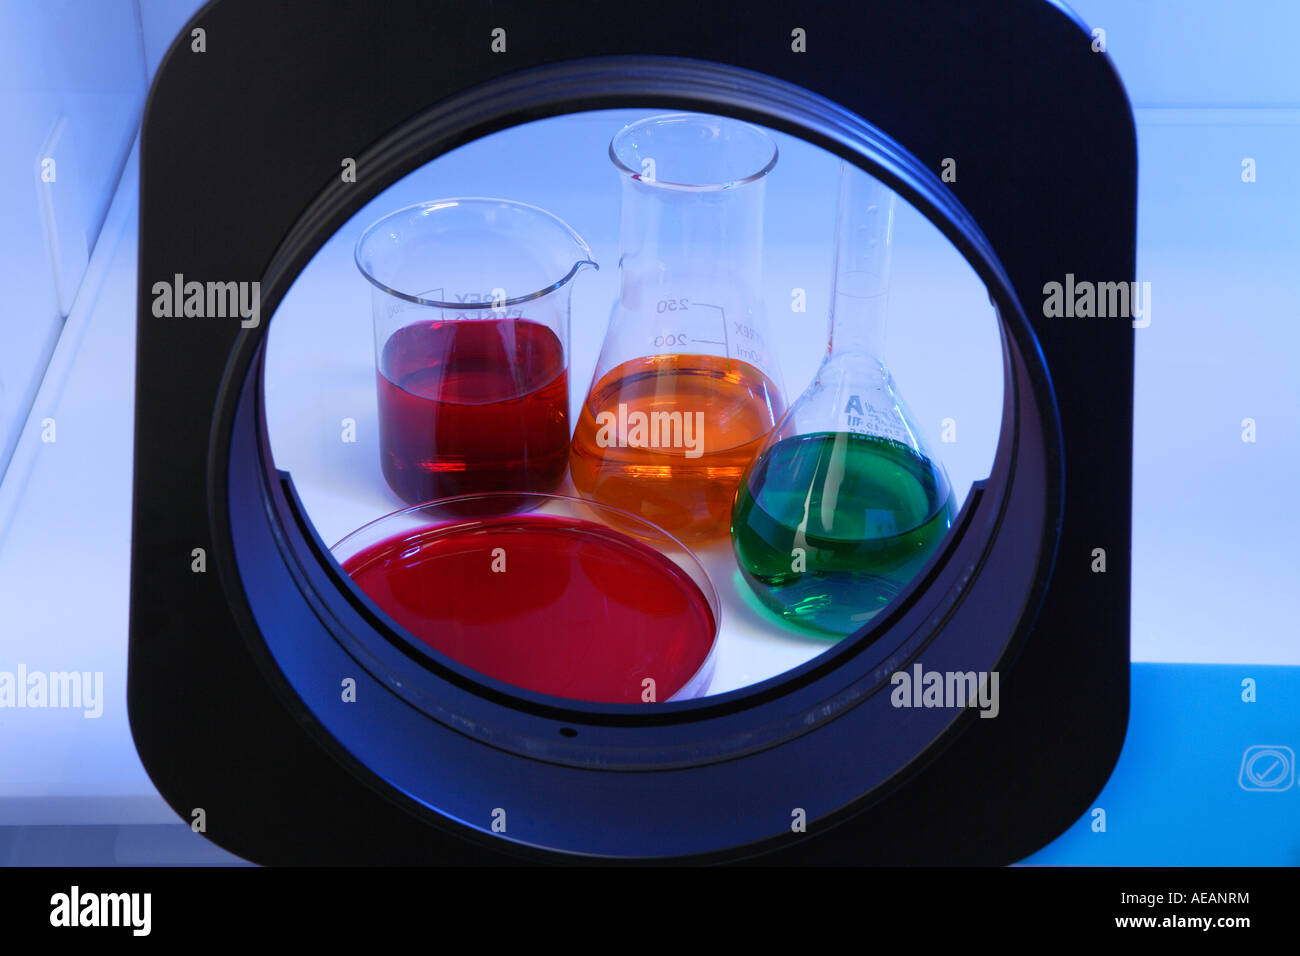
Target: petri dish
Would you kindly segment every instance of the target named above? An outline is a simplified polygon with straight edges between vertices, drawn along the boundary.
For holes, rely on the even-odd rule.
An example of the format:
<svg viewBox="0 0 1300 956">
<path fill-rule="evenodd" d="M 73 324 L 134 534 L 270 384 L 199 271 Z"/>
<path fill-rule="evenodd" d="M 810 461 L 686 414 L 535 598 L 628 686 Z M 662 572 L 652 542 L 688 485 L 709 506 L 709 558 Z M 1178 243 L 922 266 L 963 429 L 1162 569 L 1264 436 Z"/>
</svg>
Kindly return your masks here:
<svg viewBox="0 0 1300 956">
<path fill-rule="evenodd" d="M 628 512 L 586 500 L 551 494 L 504 492 L 450 497 L 406 508 L 367 524 L 335 544 L 331 551 L 356 586 L 417 642 L 484 676 L 533 692 L 588 702 L 641 704 L 698 697 L 708 692 L 719 629 L 719 599 L 702 565 L 688 549 L 668 533 Z"/>
</svg>

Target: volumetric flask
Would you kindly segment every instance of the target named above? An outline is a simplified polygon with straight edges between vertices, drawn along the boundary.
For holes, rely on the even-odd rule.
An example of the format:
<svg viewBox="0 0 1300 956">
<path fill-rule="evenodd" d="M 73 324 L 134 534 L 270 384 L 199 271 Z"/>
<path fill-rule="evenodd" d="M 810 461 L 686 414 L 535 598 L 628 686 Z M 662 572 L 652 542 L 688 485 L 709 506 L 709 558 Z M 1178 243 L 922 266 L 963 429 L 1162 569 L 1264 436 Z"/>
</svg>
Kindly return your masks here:
<svg viewBox="0 0 1300 956">
<path fill-rule="evenodd" d="M 761 298 L 764 180 L 778 158 L 774 141 L 761 129 L 739 121 L 705 114 L 675 114 L 650 118 L 625 127 L 612 139 L 609 154 L 622 180 L 619 290 L 592 382 L 574 431 L 570 467 L 575 488 L 583 495 L 627 510 L 687 540 L 726 535 L 731 503 L 740 478 L 785 408 Z"/>
<path fill-rule="evenodd" d="M 888 291 L 894 193 L 853 166 L 842 163 L 830 336 L 826 355 L 811 385 L 792 405 L 751 468 L 737 494 L 732 521 L 733 547 L 744 577 L 763 604 L 789 621 L 832 635 L 853 634 L 889 604 L 925 564 L 948 532 L 956 511 L 948 476 L 922 439 L 882 357 Z"/>
<path fill-rule="evenodd" d="M 394 492 L 409 504 L 464 494 L 502 491 L 547 492 L 558 488 L 566 474 L 569 434 L 568 340 L 571 281 L 586 266 L 596 267 L 586 243 L 560 219 L 535 206 L 500 199 L 460 198 L 423 203 L 398 210 L 371 226 L 358 241 L 354 258 L 371 285 L 376 353 L 380 446 L 383 475 Z"/>
</svg>

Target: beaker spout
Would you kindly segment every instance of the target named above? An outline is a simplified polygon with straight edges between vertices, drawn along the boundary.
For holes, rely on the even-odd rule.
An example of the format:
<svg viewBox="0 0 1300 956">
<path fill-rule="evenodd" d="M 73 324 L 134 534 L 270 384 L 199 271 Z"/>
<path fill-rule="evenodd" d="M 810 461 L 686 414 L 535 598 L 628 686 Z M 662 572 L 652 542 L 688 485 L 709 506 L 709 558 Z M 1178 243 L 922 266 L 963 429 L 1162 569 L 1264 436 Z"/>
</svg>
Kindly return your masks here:
<svg viewBox="0 0 1300 956">
<path fill-rule="evenodd" d="M 599 271 L 600 267 L 598 262 L 593 259 L 587 258 L 576 261 L 565 281 L 573 278 L 584 268 L 589 267 L 595 271 Z"/>
</svg>

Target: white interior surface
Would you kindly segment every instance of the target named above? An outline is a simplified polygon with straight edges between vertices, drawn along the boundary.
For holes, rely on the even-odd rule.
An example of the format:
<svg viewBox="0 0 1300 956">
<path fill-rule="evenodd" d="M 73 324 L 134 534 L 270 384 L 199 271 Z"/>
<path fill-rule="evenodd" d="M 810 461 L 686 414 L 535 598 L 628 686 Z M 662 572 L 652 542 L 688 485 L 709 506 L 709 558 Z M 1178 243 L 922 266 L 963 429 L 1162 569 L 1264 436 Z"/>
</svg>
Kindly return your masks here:
<svg viewBox="0 0 1300 956">
<path fill-rule="evenodd" d="M 565 219 L 588 242 L 601 269 L 577 277 L 572 298 L 570 397 L 572 419 L 585 399 L 618 285 L 620 178 L 606 154 L 610 138 L 627 122 L 667 110 L 618 110 L 555 118 L 501 132 L 466 145 L 414 172 L 365 207 L 323 247 L 297 280 L 271 321 L 266 368 L 268 430 L 276 466 L 291 473 L 310 519 L 327 544 L 406 504 L 387 487 L 380 470 L 370 289 L 353 262 L 353 247 L 365 228 L 388 212 L 412 203 L 456 196 L 491 196 L 533 203 Z M 987 477 L 994 456 L 1002 408 L 1002 360 L 996 320 L 984 286 L 958 252 L 917 211 L 898 201 L 887 359 L 933 453 L 945 463 L 960 503 L 974 481 Z M 794 138 L 775 133 L 781 158 L 767 180 L 763 294 L 790 401 L 808 384 L 826 349 L 839 159 Z M 832 647 L 833 641 L 790 629 L 760 606 L 738 571 L 728 539 L 695 548 L 722 601 L 717 666 L 710 693 L 729 691 L 779 674 Z M 942 419 L 953 418 L 957 442 L 940 442 Z M 794 313 L 795 289 L 806 289 L 806 311 Z M 356 421 L 356 442 L 344 442 L 344 419 Z M 568 479 L 560 493 L 574 493 Z"/>
<path fill-rule="evenodd" d="M 131 520 L 132 443 L 138 193 L 138 156 L 133 152 L 87 271 L 87 277 L 55 351 L 0 494 L 0 520 L 8 515 L 8 527 L 0 526 L 0 671 L 102 674 L 102 697 L 94 717 L 84 708 L 0 708 L 0 824 L 140 824 L 178 821 L 149 781 L 132 741 L 126 706 Z M 42 441 L 45 419 L 55 422 L 54 441 Z"/>
<path fill-rule="evenodd" d="M 1294 506 L 1300 478 L 1300 129 L 1300 110 L 1139 110 L 1140 164 L 1138 280 L 1151 283 L 1151 325 L 1136 331 L 1132 602 L 1132 656 L 1135 661 L 1300 664 L 1300 514 Z M 1243 157 L 1256 160 L 1257 180 L 1243 182 Z M 1254 421 L 1254 441 L 1247 441 L 1246 419 Z"/>
<path fill-rule="evenodd" d="M 145 86 L 144 58 L 138 10 L 134 0 L 10 0 L 0 5 L 0 204 L 0 277 L 5 291 L 0 318 L 0 474 L 2 478 L 82 280 L 139 121 Z M 75 59 L 58 56 L 55 50 L 79 49 Z"/>
</svg>

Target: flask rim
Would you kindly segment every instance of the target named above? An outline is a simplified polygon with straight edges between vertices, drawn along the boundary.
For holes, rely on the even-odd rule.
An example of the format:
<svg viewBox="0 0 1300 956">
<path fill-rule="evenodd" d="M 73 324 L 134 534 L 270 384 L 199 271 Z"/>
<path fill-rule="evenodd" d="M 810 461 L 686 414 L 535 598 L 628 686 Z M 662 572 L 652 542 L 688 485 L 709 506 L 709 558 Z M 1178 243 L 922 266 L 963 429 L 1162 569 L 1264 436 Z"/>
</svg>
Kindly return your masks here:
<svg viewBox="0 0 1300 956">
<path fill-rule="evenodd" d="M 634 181 L 656 188 L 693 193 L 717 192 L 742 186 L 762 180 L 775 166 L 779 157 L 779 149 L 773 137 L 762 127 L 726 116 L 705 113 L 677 112 L 647 117 L 626 125 L 611 138 L 608 150 L 610 160 L 620 172 Z M 693 123 L 746 131 L 770 150 L 757 170 L 743 176 L 730 178 L 723 182 L 689 183 L 647 177 L 639 170 L 632 168 L 620 155 L 620 147 L 636 134 L 652 128 Z"/>
</svg>

